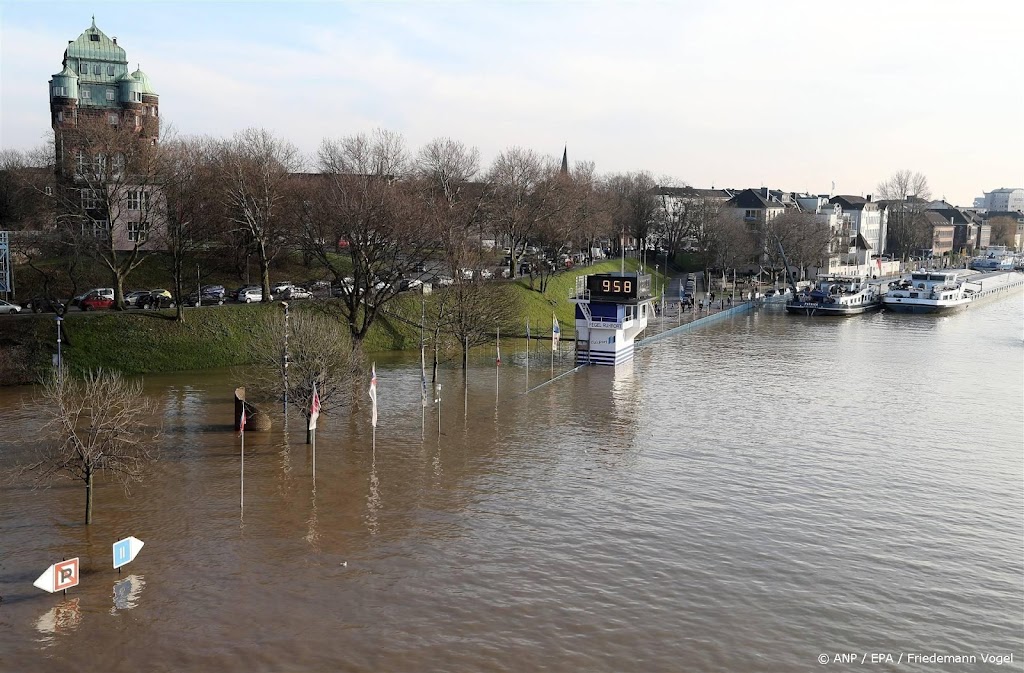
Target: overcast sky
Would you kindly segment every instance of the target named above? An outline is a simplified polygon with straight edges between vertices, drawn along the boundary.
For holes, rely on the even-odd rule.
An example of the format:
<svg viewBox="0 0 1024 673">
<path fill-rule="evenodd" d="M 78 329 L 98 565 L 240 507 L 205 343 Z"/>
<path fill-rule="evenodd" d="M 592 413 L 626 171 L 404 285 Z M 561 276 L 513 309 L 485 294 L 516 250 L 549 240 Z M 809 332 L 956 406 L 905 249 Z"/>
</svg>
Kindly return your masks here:
<svg viewBox="0 0 1024 673">
<path fill-rule="evenodd" d="M 50 133 L 47 81 L 61 69 L 62 50 L 88 27 L 95 12 L 97 26 L 126 50 L 132 70 L 140 63 L 160 97 L 161 116 L 183 133 L 225 137 L 248 126 L 270 128 L 312 156 L 322 139 L 382 128 L 402 133 L 413 148 L 445 135 L 479 148 L 486 163 L 504 148 L 516 145 L 557 156 L 567 143 L 570 161 L 591 160 L 602 173 L 644 170 L 698 187 L 767 187 L 824 193 L 871 194 L 879 181 L 904 168 L 925 173 L 935 195 L 965 206 L 987 189 L 1024 186 L 1024 3 L 1017 0 L 700 1 L 654 2 L 130 2 L 0 2 L 0 147 L 25 149 L 41 144 Z"/>
</svg>

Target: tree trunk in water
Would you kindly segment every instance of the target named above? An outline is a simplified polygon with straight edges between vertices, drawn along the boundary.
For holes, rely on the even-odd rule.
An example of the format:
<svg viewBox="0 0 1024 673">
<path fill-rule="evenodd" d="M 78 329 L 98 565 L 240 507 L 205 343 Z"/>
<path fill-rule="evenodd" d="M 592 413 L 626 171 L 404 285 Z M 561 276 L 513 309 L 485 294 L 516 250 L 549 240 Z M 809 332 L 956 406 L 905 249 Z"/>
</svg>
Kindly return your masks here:
<svg viewBox="0 0 1024 673">
<path fill-rule="evenodd" d="M 86 506 L 85 523 L 88 525 L 92 523 L 93 497 L 93 488 L 94 484 L 93 479 L 93 471 L 91 468 L 87 468 L 86 495 Z"/>
</svg>

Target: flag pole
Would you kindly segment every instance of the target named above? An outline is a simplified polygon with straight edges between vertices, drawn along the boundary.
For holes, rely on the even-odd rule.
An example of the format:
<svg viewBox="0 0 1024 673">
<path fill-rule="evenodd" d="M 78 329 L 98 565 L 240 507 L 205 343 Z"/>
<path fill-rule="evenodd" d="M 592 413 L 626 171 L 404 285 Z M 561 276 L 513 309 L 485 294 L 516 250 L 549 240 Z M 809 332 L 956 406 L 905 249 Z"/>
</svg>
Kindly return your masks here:
<svg viewBox="0 0 1024 673">
<path fill-rule="evenodd" d="M 244 436 L 245 420 L 244 400 L 240 426 L 241 442 L 241 467 L 240 490 L 240 509 L 244 509 Z"/>
<path fill-rule="evenodd" d="M 316 451 L 315 442 L 316 431 L 314 428 L 311 432 L 312 456 L 312 478 L 315 485 Z"/>
<path fill-rule="evenodd" d="M 496 386 L 495 390 L 496 392 L 496 409 L 498 404 L 500 373 L 500 366 L 501 362 L 500 357 L 500 326 L 497 327 L 496 344 L 496 380 L 495 378 Z"/>
</svg>

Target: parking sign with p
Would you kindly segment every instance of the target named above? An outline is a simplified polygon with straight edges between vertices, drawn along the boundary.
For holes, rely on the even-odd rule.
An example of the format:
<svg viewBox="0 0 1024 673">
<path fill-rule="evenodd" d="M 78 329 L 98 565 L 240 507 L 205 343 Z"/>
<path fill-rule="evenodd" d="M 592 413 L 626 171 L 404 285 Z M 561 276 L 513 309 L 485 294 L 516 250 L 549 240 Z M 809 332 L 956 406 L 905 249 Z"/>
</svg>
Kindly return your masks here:
<svg viewBox="0 0 1024 673">
<path fill-rule="evenodd" d="M 33 584 L 38 588 L 51 593 L 71 588 L 79 584 L 79 557 L 51 565 Z"/>
</svg>

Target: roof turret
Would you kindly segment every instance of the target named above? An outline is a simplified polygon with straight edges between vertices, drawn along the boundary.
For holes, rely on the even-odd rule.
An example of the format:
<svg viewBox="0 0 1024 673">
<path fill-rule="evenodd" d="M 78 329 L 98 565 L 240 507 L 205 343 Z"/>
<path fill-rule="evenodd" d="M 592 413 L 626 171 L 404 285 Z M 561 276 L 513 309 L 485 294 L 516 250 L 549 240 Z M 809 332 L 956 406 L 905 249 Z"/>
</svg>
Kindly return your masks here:
<svg viewBox="0 0 1024 673">
<path fill-rule="evenodd" d="M 131 75 L 141 86 L 142 93 L 155 95 L 156 93 L 152 88 L 148 76 L 140 69 L 138 69 Z"/>
</svg>

